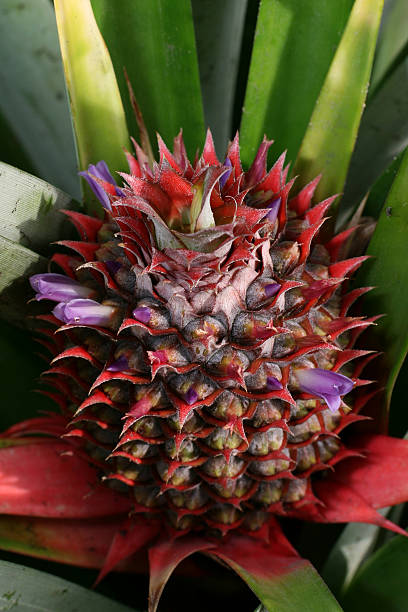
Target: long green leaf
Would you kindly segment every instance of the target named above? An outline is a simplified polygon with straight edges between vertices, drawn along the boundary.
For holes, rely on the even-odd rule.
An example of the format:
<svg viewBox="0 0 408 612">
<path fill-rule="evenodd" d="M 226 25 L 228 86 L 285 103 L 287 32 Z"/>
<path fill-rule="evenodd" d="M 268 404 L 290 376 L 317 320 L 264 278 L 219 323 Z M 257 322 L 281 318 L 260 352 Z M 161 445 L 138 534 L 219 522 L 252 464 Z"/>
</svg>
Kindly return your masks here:
<svg viewBox="0 0 408 612">
<path fill-rule="evenodd" d="M 111 53 L 113 63 L 127 113 L 130 132 L 136 136 L 136 127 L 123 73 L 125 66 L 133 87 L 152 141 L 157 130 L 169 144 L 182 127 L 187 149 L 191 156 L 203 142 L 204 134 L 204 126 L 191 6 L 189 0 L 178 0 L 174 2 L 166 0 L 121 0 L 119 8 L 117 3 L 110 0 L 92 0 L 92 4 L 98 24 Z"/>
<path fill-rule="evenodd" d="M 0 111 L 0 140 L 1 146 L 0 155 L 1 159 L 12 165 L 32 174 L 35 173 L 35 169 L 28 156 L 23 149 L 12 127 Z"/>
<path fill-rule="evenodd" d="M 0 320 L 0 383 L 2 390 L 2 396 L 0 416 L 0 432 L 17 422 L 29 418 L 34 417 L 39 410 L 50 410 L 54 409 L 54 403 L 46 397 L 33 391 L 36 387 L 38 378 L 46 366 L 46 362 L 38 356 L 39 346 L 31 338 L 27 332 L 8 325 Z"/>
<path fill-rule="evenodd" d="M 227 564 L 242 578 L 269 612 L 297 612 L 301 610 L 305 612 L 314 612 L 321 609 L 327 612 L 337 612 L 341 609 L 333 596 L 310 562 L 297 556 L 282 534 L 273 526 L 269 545 L 242 536 L 232 537 L 227 541 L 222 543 L 215 549 L 208 550 L 207 554 Z"/>
<path fill-rule="evenodd" d="M 235 570 L 257 596 L 262 603 L 269 612 L 300 612 L 314 612 L 321 610 L 327 612 L 338 612 L 342 610 L 312 565 L 304 559 L 292 560 L 292 566 L 280 576 L 278 570 L 274 579 L 263 577 L 247 571 L 239 564 L 229 559 L 224 560 Z"/>
<path fill-rule="evenodd" d="M 378 372 L 385 387 L 385 407 L 389 408 L 392 392 L 397 376 L 408 350 L 408 319 L 406 315 L 406 306 L 408 298 L 408 269 L 406 265 L 407 251 L 408 221 L 408 150 L 404 155 L 398 173 L 379 218 L 378 224 L 367 252 L 374 257 L 363 267 L 356 280 L 360 287 L 364 285 L 376 287 L 364 299 L 364 312 L 369 315 L 382 313 L 386 314 L 372 331 L 376 346 L 382 349 L 381 363 L 378 364 Z"/>
<path fill-rule="evenodd" d="M 30 275 L 46 269 L 47 260 L 39 254 L 48 255 L 51 243 L 71 231 L 71 227 L 65 216 L 57 211 L 61 208 L 73 208 L 75 204 L 68 195 L 40 179 L 6 164 L 0 162 L 0 317 L 20 326 L 28 322 L 28 315 L 35 314 L 36 310 L 27 306 L 27 301 L 33 297 L 27 279 Z"/>
<path fill-rule="evenodd" d="M 123 170 L 126 165 L 122 147 L 128 146 L 128 134 L 123 107 L 112 64 L 108 51 L 95 21 L 90 0 L 55 0 L 55 7 L 59 37 L 76 138 L 80 168 L 84 169 L 91 163 L 104 159 L 112 170 Z M 88 198 L 90 210 L 101 215 L 101 206 L 92 198 Z"/>
<path fill-rule="evenodd" d="M 53 10 L 49 0 L 2 0 L 0 8 L 0 112 L 7 121 L 32 165 L 41 177 L 64 189 L 76 197 L 79 195 L 79 182 L 76 172 L 76 157 L 72 130 Z"/>
<path fill-rule="evenodd" d="M 45 398 L 32 392 L 37 385 L 35 381 L 44 367 L 44 362 L 35 354 L 40 349 L 32 341 L 27 329 L 32 326 L 33 320 L 28 316 L 36 313 L 37 309 L 34 304 L 27 305 L 33 294 L 28 282 L 28 277 L 37 272 L 46 270 L 47 260 L 37 252 L 47 254 L 50 242 L 57 240 L 65 233 L 63 224 L 68 223 L 64 215 L 57 212 L 59 208 L 72 208 L 72 202 L 69 196 L 40 179 L 0 162 L 0 318 L 19 326 L 27 328 L 25 332 L 0 323 L 0 377 L 2 384 L 2 408 L 0 416 L 0 429 L 6 427 L 18 420 L 33 416 L 36 410 L 53 408 L 51 402 Z"/>
<path fill-rule="evenodd" d="M 389 427 L 390 435 L 401 437 L 407 429 L 406 406 L 406 399 L 408 396 L 408 360 L 406 357 L 401 366 L 393 391 L 390 408 L 390 418 Z"/>
<path fill-rule="evenodd" d="M 408 58 L 399 64 L 396 69 L 379 88 L 374 96 L 368 103 L 362 119 L 356 147 L 353 154 L 342 204 L 342 213 L 349 207 L 354 207 L 359 203 L 372 185 L 389 165 L 408 145 Z"/>
<path fill-rule="evenodd" d="M 295 159 L 312 112 L 349 14 L 353 0 L 337 0 L 330 2 L 322 0 L 261 0 L 241 125 L 241 153 L 244 164 L 249 165 L 264 134 L 275 139 L 278 150 L 288 149 L 289 159 Z"/>
<path fill-rule="evenodd" d="M 366 556 L 373 550 L 379 535 L 380 527 L 373 525 L 357 523 L 350 523 L 345 528 L 333 547 L 321 571 L 322 576 L 332 591 L 338 596 L 347 587 Z M 384 509 L 379 512 L 385 516 L 389 509 Z"/>
<path fill-rule="evenodd" d="M 60 209 L 72 208 L 74 204 L 70 196 L 42 180 L 32 175 L 0 162 L 0 236 L 8 240 L 19 244 L 39 253 L 48 253 L 50 243 L 61 239 L 64 229 L 67 229 L 67 218 L 57 210 Z M 5 273 L 10 274 L 11 270 Z"/>
<path fill-rule="evenodd" d="M 192 0 L 192 5 L 197 45 L 197 49 L 200 72 L 200 78 L 206 124 L 211 128 L 216 148 L 220 157 L 224 155 L 231 133 L 232 125 L 233 101 L 240 57 L 242 37 L 247 5 L 247 0 L 199 0 Z"/>
<path fill-rule="evenodd" d="M 45 251 L 49 241 L 58 238 L 63 215 L 58 216 L 48 210 L 53 203 L 59 206 L 66 206 L 69 202 L 69 197 L 39 179 L 1 163 L 0 196 L 0 270 L 0 317 L 19 326 L 28 328 L 33 321 L 27 317 L 35 313 L 35 309 L 28 306 L 27 301 L 33 296 L 27 278 L 33 273 L 46 270 L 47 260 L 37 253 L 22 245 L 28 244 Z M 44 362 L 35 355 L 36 347 L 28 334 L 0 323 L 0 366 L 2 389 L 2 408 L 0 418 L 0 429 L 7 427 L 17 420 L 32 417 L 36 410 L 51 408 L 49 400 L 32 393 L 36 379 L 41 371 Z"/>
<path fill-rule="evenodd" d="M 52 575 L 21 565 L 0 560 L 0 610 L 15 610 L 21 612 L 73 612 L 83 610 L 90 612 L 131 612 L 131 609 L 127 607 L 90 590 Z"/>
<path fill-rule="evenodd" d="M 407 569 L 408 565 L 408 538 L 401 536 L 394 538 L 374 554 L 365 564 L 358 573 L 350 585 L 343 599 L 344 609 L 348 612 L 371 612 L 375 610 L 386 610 L 390 612 L 407 612 L 408 593 Z"/>
<path fill-rule="evenodd" d="M 370 93 L 375 93 L 375 90 L 392 66 L 397 62 L 400 55 L 404 50 L 408 42 L 408 31 L 407 27 L 408 15 L 408 3 L 404 0 L 388 0 L 385 4 L 383 24 L 380 32 L 373 69 L 372 78 L 370 88 Z"/>
<path fill-rule="evenodd" d="M 299 187 L 307 183 L 320 173 L 324 174 L 316 192 L 317 199 L 321 199 L 343 190 L 347 172 L 355 141 L 366 96 L 382 9 L 383 0 L 355 0 L 347 25 L 333 60 L 318 99 L 296 161 L 293 173 L 301 175 L 298 183 Z"/>
<path fill-rule="evenodd" d="M 32 298 L 32 292 L 26 279 L 33 274 L 46 270 L 47 262 L 45 258 L 22 246 L 5 238 L 0 235 L 0 318 L 4 319 L 17 325 L 24 325 L 25 319 L 30 313 L 27 305 L 27 301 Z"/>
<path fill-rule="evenodd" d="M 393 182 L 396 176 L 404 154 L 402 152 L 388 167 L 374 184 L 371 189 L 364 208 L 364 215 L 373 217 L 377 219 L 385 202 Z"/>
</svg>

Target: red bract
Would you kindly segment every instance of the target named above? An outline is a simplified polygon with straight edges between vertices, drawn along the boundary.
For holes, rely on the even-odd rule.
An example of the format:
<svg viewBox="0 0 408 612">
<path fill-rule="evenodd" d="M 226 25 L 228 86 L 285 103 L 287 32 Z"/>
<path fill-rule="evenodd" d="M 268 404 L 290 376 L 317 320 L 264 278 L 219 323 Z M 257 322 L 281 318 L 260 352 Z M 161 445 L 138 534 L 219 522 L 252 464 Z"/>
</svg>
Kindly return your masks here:
<svg viewBox="0 0 408 612">
<path fill-rule="evenodd" d="M 38 298 L 54 301 L 53 313 L 39 317 L 43 342 L 54 355 L 45 379 L 54 390 L 46 392 L 59 402 L 62 415 L 34 419 L 11 428 L 3 437 L 6 445 L 0 452 L 0 512 L 28 518 L 39 543 L 32 553 L 101 569 L 100 578 L 148 548 L 151 578 L 150 608 L 155 611 L 161 591 L 175 566 L 190 554 L 200 551 L 225 562 L 243 576 L 250 576 L 254 591 L 263 579 L 311 571 L 285 538 L 276 519 L 279 515 L 320 522 L 366 521 L 405 533 L 376 512 L 377 508 L 408 499 L 405 471 L 408 443 L 383 436 L 342 437 L 344 428 L 367 418 L 359 413 L 371 396 L 360 373 L 374 354 L 354 347 L 355 339 L 373 320 L 348 316 L 349 307 L 366 289 L 347 291 L 347 279 L 366 257 L 340 260 L 349 231 L 324 242 L 319 231 L 333 198 L 311 206 L 316 180 L 291 199 L 283 155 L 267 173 L 266 158 L 271 142 L 264 140 L 248 173 L 240 167 L 238 137 L 230 145 L 223 163 L 218 162 L 209 133 L 201 156 L 192 166 L 186 156 L 181 135 L 176 138 L 173 155 L 159 138 L 160 162 L 150 167 L 143 152 L 137 147 L 137 159 L 127 153 L 131 174 L 122 175 L 126 184 L 118 188 L 104 164 L 90 167 L 87 179 L 107 210 L 104 221 L 69 212 L 82 240 L 60 242 L 75 255 L 57 254 L 51 259 L 65 274 L 45 273 L 31 279 Z M 82 535 L 81 542 L 68 540 L 75 524 Z M 48 434 L 48 438 L 33 438 L 36 433 Z"/>
</svg>

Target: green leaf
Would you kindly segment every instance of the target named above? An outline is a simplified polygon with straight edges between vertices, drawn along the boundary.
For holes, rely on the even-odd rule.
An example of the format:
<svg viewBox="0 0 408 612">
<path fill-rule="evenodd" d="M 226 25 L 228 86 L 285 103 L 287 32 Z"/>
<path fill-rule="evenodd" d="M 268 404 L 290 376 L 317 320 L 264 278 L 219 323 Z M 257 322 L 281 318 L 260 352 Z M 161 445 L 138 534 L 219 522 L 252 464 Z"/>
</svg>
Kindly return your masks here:
<svg viewBox="0 0 408 612">
<path fill-rule="evenodd" d="M 300 188 L 322 172 L 323 176 L 318 186 L 316 196 L 318 200 L 342 191 L 355 142 L 367 91 L 382 8 L 383 0 L 355 0 L 347 25 L 329 70 L 312 115 L 295 164 L 294 173 L 301 176 L 297 184 Z"/>
<path fill-rule="evenodd" d="M 406 431 L 407 427 L 406 408 L 406 399 L 408 396 L 408 360 L 406 357 L 403 362 L 395 383 L 390 404 L 390 411 L 389 434 L 395 436 L 402 437 Z"/>
<path fill-rule="evenodd" d="M 393 182 L 396 176 L 404 154 L 401 153 L 380 176 L 371 189 L 364 208 L 364 216 L 371 216 L 377 219 L 385 202 Z"/>
<path fill-rule="evenodd" d="M 406 58 L 385 81 L 370 100 L 363 115 L 357 142 L 356 148 L 353 154 L 342 204 L 342 214 L 347 208 L 356 206 L 363 198 L 371 186 L 391 163 L 408 145 L 408 58 Z"/>
<path fill-rule="evenodd" d="M 4 561 L 0 561 L 0 610 L 17 610 L 21 612 L 72 612 L 82 610 L 89 612 L 131 612 L 131 609 L 95 592 L 47 573 L 17 564 Z"/>
<path fill-rule="evenodd" d="M 408 593 L 407 569 L 408 565 L 408 538 L 401 536 L 397 536 L 375 553 L 364 565 L 355 577 L 345 594 L 343 599 L 344 609 L 348 612 L 371 612 L 375 610 L 387 610 L 387 612 L 407 612 Z"/>
<path fill-rule="evenodd" d="M 368 248 L 368 254 L 374 257 L 364 265 L 355 282 L 360 286 L 366 285 L 376 287 L 364 298 L 364 312 L 369 315 L 386 314 L 371 331 L 374 346 L 381 347 L 383 352 L 377 364 L 377 368 L 380 381 L 385 387 L 385 411 L 389 408 L 393 388 L 399 371 L 408 350 L 408 319 L 406 315 L 406 307 L 408 296 L 408 269 L 406 265 L 408 226 L 408 151 L 406 151 L 397 175 L 380 215 L 377 226 Z"/>
<path fill-rule="evenodd" d="M 79 181 L 76 175 L 76 157 L 73 137 L 54 16 L 52 5 L 48 0 L 2 0 L 0 10 L 0 110 L 31 163 L 40 176 L 66 190 L 76 198 L 79 194 Z"/>
<path fill-rule="evenodd" d="M 380 32 L 373 69 L 373 71 L 370 88 L 370 94 L 375 92 L 376 88 L 386 76 L 388 72 L 398 61 L 399 57 L 404 51 L 408 42 L 408 31 L 407 27 L 408 17 L 408 3 L 404 0 L 389 0 L 385 3 L 383 22 Z"/>
<path fill-rule="evenodd" d="M 37 380 L 47 363 L 38 356 L 39 346 L 31 338 L 28 332 L 9 326 L 0 320 L 0 381 L 2 392 L 2 399 L 0 415 L 0 432 L 21 420 L 33 417 L 40 411 L 55 409 L 55 404 L 48 398 L 33 391 L 38 385 Z"/>
<path fill-rule="evenodd" d="M 19 244 L 37 252 L 47 254 L 51 242 L 61 239 L 64 232 L 70 225 L 65 215 L 61 214 L 58 209 L 74 208 L 74 204 L 70 196 L 42 180 L 32 175 L 0 162 L 0 237 Z M 0 279 L 0 286 L 4 285 Z"/>
<path fill-rule="evenodd" d="M 310 563 L 302 559 L 292 559 L 292 565 L 288 567 L 287 572 L 278 573 L 272 578 L 262 577 L 247 571 L 239 564 L 229 559 L 224 560 L 238 573 L 256 595 L 269 612 L 300 612 L 314 612 L 321 610 L 327 612 L 338 612 L 342 610 L 323 581 Z"/>
<path fill-rule="evenodd" d="M 320 609 L 329 612 L 337 612 L 341 609 L 331 593 L 310 562 L 299 557 L 275 525 L 271 530 L 271 539 L 268 545 L 260 541 L 255 541 L 242 535 L 238 536 L 231 536 L 227 541 L 223 542 L 215 549 L 208 550 L 206 554 L 220 560 L 230 566 L 246 583 L 269 612 L 315 612 Z"/>
<path fill-rule="evenodd" d="M 0 318 L 4 319 L 16 325 L 24 325 L 26 317 L 30 314 L 27 302 L 33 295 L 27 280 L 30 275 L 47 270 L 47 259 L 18 244 L 0 236 Z M 31 314 L 34 314 L 35 310 L 31 309 Z"/>
<path fill-rule="evenodd" d="M 136 135 L 136 127 L 123 73 L 125 66 L 139 104 L 152 141 L 154 142 L 156 130 L 169 145 L 182 127 L 188 153 L 193 156 L 204 139 L 204 126 L 191 6 L 189 0 L 179 0 L 172 2 L 165 0 L 121 0 L 119 11 L 116 3 L 109 0 L 93 0 L 92 3 L 97 21 L 111 54 L 126 111 L 131 134 Z"/>
<path fill-rule="evenodd" d="M 24 325 L 28 322 L 27 315 L 35 314 L 38 310 L 27 306 L 27 301 L 34 297 L 26 279 L 31 275 L 46 269 L 47 260 L 39 254 L 48 255 L 51 243 L 60 239 L 64 236 L 68 237 L 72 227 L 65 215 L 57 211 L 62 208 L 74 208 L 75 204 L 68 195 L 39 178 L 0 162 L 0 317 L 19 325 Z"/>
<path fill-rule="evenodd" d="M 29 316 L 38 313 L 38 304 L 27 303 L 34 296 L 28 281 L 28 276 L 47 269 L 47 259 L 37 252 L 47 254 L 50 242 L 57 240 L 65 233 L 64 224 L 70 225 L 65 216 L 57 212 L 58 208 L 72 208 L 72 202 L 69 196 L 42 180 L 0 162 L 0 318 L 21 327 L 26 327 L 25 332 L 0 323 L 0 367 L 2 387 L 2 408 L 0 416 L 0 430 L 20 420 L 33 416 L 37 410 L 53 409 L 53 403 L 44 397 L 32 392 L 37 385 L 36 380 L 44 368 L 44 361 L 38 357 L 39 346 L 32 341 L 28 329 L 32 327 L 33 321 Z"/>
<path fill-rule="evenodd" d="M 12 127 L 0 112 L 0 157 L 8 163 L 23 170 L 32 174 L 35 170 L 33 165 L 24 151 L 14 132 Z"/>
<path fill-rule="evenodd" d="M 296 156 L 312 112 L 349 14 L 353 0 L 337 0 L 333 2 L 320 0 L 261 0 L 241 125 L 241 154 L 244 165 L 249 166 L 264 135 L 275 139 L 278 151 L 288 148 L 289 159 L 293 160 Z"/>
<path fill-rule="evenodd" d="M 122 148 L 129 145 L 125 115 L 110 56 L 95 21 L 90 0 L 55 0 L 55 7 L 59 37 L 76 138 L 80 168 L 84 169 L 91 163 L 104 159 L 112 171 L 125 169 L 126 164 Z M 88 197 L 88 209 L 99 215 L 103 214 L 100 204 L 92 197 Z"/>
<path fill-rule="evenodd" d="M 380 527 L 373 525 L 357 523 L 351 523 L 346 526 L 338 539 L 334 545 L 321 571 L 323 578 L 333 592 L 338 596 L 347 587 L 366 556 L 373 550 L 378 538 L 380 531 Z M 387 515 L 389 508 L 378 511 L 384 516 Z"/>
<path fill-rule="evenodd" d="M 247 6 L 247 0 L 222 0 L 192 0 L 192 6 L 195 28 L 201 87 L 203 99 L 205 121 L 212 131 L 216 148 L 220 157 L 224 155 L 229 140 L 231 136 L 232 124 L 233 101 L 238 71 L 243 31 Z"/>
</svg>

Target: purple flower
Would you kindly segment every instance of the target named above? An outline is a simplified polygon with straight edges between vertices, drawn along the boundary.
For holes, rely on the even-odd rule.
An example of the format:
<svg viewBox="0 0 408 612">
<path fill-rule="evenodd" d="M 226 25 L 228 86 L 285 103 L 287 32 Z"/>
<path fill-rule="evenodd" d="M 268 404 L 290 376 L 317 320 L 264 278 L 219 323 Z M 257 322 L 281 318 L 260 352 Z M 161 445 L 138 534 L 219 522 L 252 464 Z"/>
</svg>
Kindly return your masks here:
<svg viewBox="0 0 408 612">
<path fill-rule="evenodd" d="M 341 402 L 341 396 L 350 392 L 354 385 L 353 381 L 347 377 L 341 374 L 320 368 L 313 368 L 309 369 L 300 369 L 296 371 L 296 377 L 301 389 L 306 392 L 324 399 L 330 410 L 334 412 L 339 409 Z"/>
<path fill-rule="evenodd" d="M 267 206 L 266 207 L 270 209 L 270 211 L 266 216 L 269 222 L 274 223 L 275 223 L 281 203 L 281 199 L 280 197 L 267 204 Z"/>
<path fill-rule="evenodd" d="M 128 359 L 124 356 L 126 355 L 121 355 L 120 357 L 112 362 L 109 367 L 105 368 L 108 369 L 106 370 L 111 372 L 128 371 L 129 369 L 129 364 Z"/>
<path fill-rule="evenodd" d="M 116 310 L 114 307 L 102 305 L 95 301 L 90 299 L 75 299 L 65 303 L 61 303 L 56 306 L 52 312 L 56 318 L 67 324 L 80 324 L 91 325 L 108 326 Z"/>
<path fill-rule="evenodd" d="M 226 158 L 223 165 L 229 169 L 219 180 L 220 189 L 222 190 L 224 187 L 231 173 L 232 169 L 232 164 L 228 156 Z"/>
<path fill-rule="evenodd" d="M 139 321 L 146 324 L 149 323 L 151 316 L 151 309 L 148 307 L 141 306 L 134 309 L 132 313 L 134 318 Z"/>
<path fill-rule="evenodd" d="M 198 394 L 191 386 L 184 396 L 185 401 L 190 405 L 194 404 L 198 399 Z"/>
<path fill-rule="evenodd" d="M 273 296 L 278 292 L 281 287 L 282 286 L 278 283 L 271 283 L 267 284 L 263 287 L 266 297 L 269 298 Z"/>
<path fill-rule="evenodd" d="M 92 289 L 81 285 L 79 282 L 64 275 L 51 273 L 35 274 L 30 279 L 30 283 L 33 289 L 37 292 L 35 298 L 37 300 L 47 299 L 59 302 L 63 301 L 66 302 L 75 298 L 88 298 L 95 293 Z"/>
<path fill-rule="evenodd" d="M 123 197 L 123 191 L 117 187 L 117 184 L 115 180 L 112 176 L 105 161 L 101 160 L 95 165 L 89 165 L 87 171 L 78 172 L 82 176 L 83 176 L 90 186 L 96 196 L 100 201 L 106 210 L 111 211 L 111 204 L 108 195 L 100 184 L 96 181 L 94 177 L 98 178 L 110 184 L 115 187 L 116 195 Z"/>
<path fill-rule="evenodd" d="M 272 376 L 267 376 L 267 390 L 270 391 L 280 390 L 284 388 L 283 387 L 280 381 L 276 378 Z"/>
</svg>

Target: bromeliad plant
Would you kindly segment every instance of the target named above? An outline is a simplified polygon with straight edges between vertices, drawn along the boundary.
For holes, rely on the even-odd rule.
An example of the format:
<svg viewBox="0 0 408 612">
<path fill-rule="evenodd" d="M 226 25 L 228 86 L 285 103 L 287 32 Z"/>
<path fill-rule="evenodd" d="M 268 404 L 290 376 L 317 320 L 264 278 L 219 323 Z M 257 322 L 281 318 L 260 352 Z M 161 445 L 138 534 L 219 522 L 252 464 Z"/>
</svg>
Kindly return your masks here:
<svg viewBox="0 0 408 612">
<path fill-rule="evenodd" d="M 54 1 L 84 192 L 79 208 L 59 190 L 3 164 L 5 215 L 22 215 L 1 231 L 8 269 L 3 284 L 2 316 L 33 327 L 52 358 L 43 378 L 44 393 L 58 403 L 60 410 L 12 423 L 0 439 L 0 545 L 3 549 L 100 570 L 98 581 L 114 570 L 142 571 L 147 550 L 150 570 L 149 611 L 154 612 L 168 578 L 179 563 L 198 551 L 235 569 L 269 611 L 341 609 L 309 561 L 300 557 L 293 545 L 299 520 L 320 523 L 364 522 L 405 535 L 404 529 L 376 510 L 408 500 L 408 442 L 386 435 L 387 412 L 395 379 L 406 353 L 408 330 L 392 319 L 402 308 L 393 266 L 406 252 L 407 157 L 403 159 L 386 201 L 384 197 L 396 170 L 385 175 L 365 203 L 350 178 L 339 206 L 366 96 L 382 10 L 381 0 L 328 2 L 260 1 L 254 40 L 252 13 L 259 3 L 193 3 L 162 0 L 123 2 L 119 13 L 105 0 Z M 373 75 L 380 97 L 402 53 L 391 40 L 388 26 L 401 5 L 390 2 Z M 368 250 L 377 260 L 366 264 L 355 286 L 349 278 L 368 257 L 364 254 L 374 223 L 362 217 L 363 205 L 371 211 L 384 207 Z M 246 56 L 252 51 L 240 131 L 221 154 L 242 97 Z M 292 170 L 283 154 L 270 166 L 267 132 L 297 160 Z M 336 562 L 337 544 L 326 566 L 326 576 L 341 598 L 341 572 Z M 210 130 L 204 139 L 193 24 L 195 28 L 206 118 L 213 129 L 219 156 Z M 22 302 L 14 307 L 28 278 L 34 293 L 26 311 L 37 316 L 21 320 Z M 225 61 L 237 66 L 225 75 L 225 96 L 216 103 L 214 84 L 225 73 Z M 172 153 L 159 135 L 157 159 L 149 140 L 156 129 L 174 143 Z M 135 115 L 139 137 L 130 153 L 126 118 L 131 127 Z M 214 32 L 207 26 L 214 7 L 221 13 Z M 368 334 L 384 309 L 390 316 L 377 326 L 381 333 Z M 307 36 L 311 25 L 317 40 L 318 58 Z M 219 39 L 219 27 L 226 37 L 213 48 L 205 34 Z M 286 96 L 276 76 L 291 66 L 285 77 Z M 76 228 L 75 237 L 62 222 L 65 214 Z M 366 365 L 377 382 L 361 378 Z M 22 186 L 7 192 L 17 175 Z M 38 247 L 49 259 L 37 255 L 27 247 Z M 357 210 L 348 226 L 345 220 L 354 206 Z M 116 79 L 130 91 L 120 95 Z M 113 66 L 98 27 L 111 50 Z M 50 6 L 40 9 L 51 19 Z M 59 241 L 50 252 L 47 242 Z"/>
</svg>

